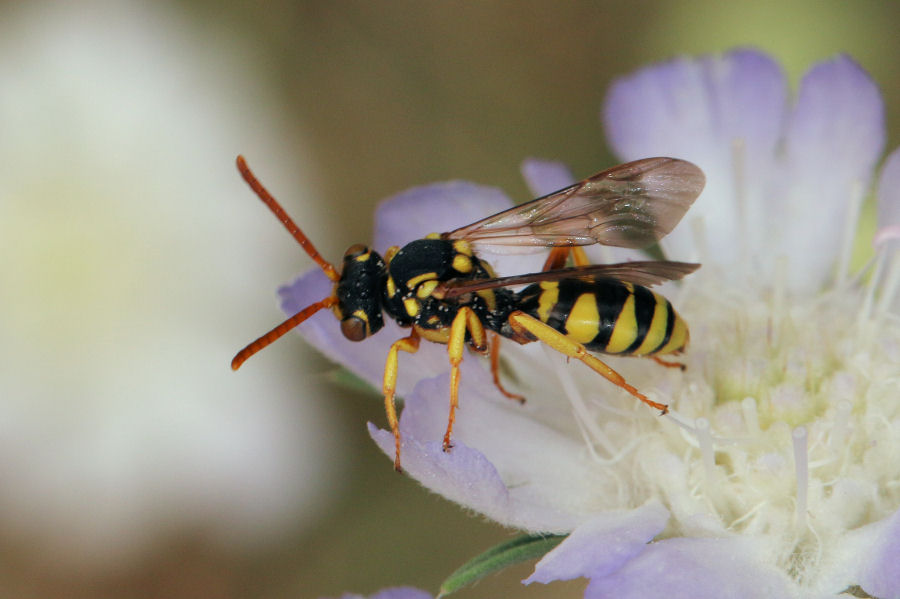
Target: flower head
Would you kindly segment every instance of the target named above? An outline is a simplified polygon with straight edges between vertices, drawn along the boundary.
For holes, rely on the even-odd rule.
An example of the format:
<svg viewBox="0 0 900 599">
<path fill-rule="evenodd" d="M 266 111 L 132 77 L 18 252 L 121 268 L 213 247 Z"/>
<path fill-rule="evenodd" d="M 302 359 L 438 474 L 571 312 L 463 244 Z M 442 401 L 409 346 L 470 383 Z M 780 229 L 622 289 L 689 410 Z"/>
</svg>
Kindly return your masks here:
<svg viewBox="0 0 900 599">
<path fill-rule="evenodd" d="M 843 55 L 814 66 L 802 80 L 794 101 L 778 64 L 760 52 L 740 49 L 723 56 L 676 60 L 647 68 L 614 83 L 603 112 L 612 146 L 624 160 L 667 154 L 696 162 L 708 176 L 708 186 L 683 223 L 661 244 L 670 259 L 702 261 L 704 268 L 681 285 L 662 288 L 692 327 L 684 373 L 643 360 L 610 358 L 610 364 L 641 391 L 673 408 L 662 418 L 594 374 L 539 345 L 503 345 L 502 354 L 527 402 L 523 407 L 501 397 L 476 357 L 465 359 L 454 449 L 441 452 L 448 383 L 445 349 L 432 344 L 401 364 L 401 394 L 407 398 L 401 421 L 404 468 L 429 488 L 503 524 L 534 532 L 571 532 L 570 537 L 546 556 L 526 583 L 590 577 L 586 596 L 772 597 L 833 595 L 856 584 L 874 596 L 900 596 L 900 484 L 900 333 L 892 298 L 900 272 L 887 257 L 865 282 L 849 273 L 857 215 L 884 145 L 883 106 L 876 86 L 858 65 Z M 482 216 L 502 208 L 498 192 L 464 184 L 430 187 L 384 202 L 377 227 L 391 227 L 393 205 L 402 202 L 404 223 L 420 211 L 432 217 L 430 228 L 453 229 L 459 212 L 488 198 Z M 401 332 L 357 348 L 337 340 L 334 323 L 310 321 L 303 332 L 319 347 L 377 386 L 385 349 Z M 900 216 L 900 157 L 892 156 L 880 179 L 881 256 L 889 255 Z M 524 172 L 538 194 L 570 178 L 562 166 L 529 161 Z M 282 291 L 288 311 L 324 294 L 315 272 Z M 388 455 L 394 450 L 391 434 L 370 424 L 372 436 Z M 504 257 L 496 258 L 498 269 L 511 268 Z M 409 236 L 429 233 L 407 228 Z"/>
</svg>

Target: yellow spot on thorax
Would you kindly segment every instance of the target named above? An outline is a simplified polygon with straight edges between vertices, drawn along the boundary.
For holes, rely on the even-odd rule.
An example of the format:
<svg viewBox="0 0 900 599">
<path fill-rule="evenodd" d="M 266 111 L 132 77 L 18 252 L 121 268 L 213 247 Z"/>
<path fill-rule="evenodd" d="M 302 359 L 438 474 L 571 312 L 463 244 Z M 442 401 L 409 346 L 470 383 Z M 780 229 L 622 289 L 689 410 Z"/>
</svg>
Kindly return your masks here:
<svg viewBox="0 0 900 599">
<path fill-rule="evenodd" d="M 541 320 L 546 323 L 549 319 L 552 310 L 558 301 L 559 293 L 559 287 L 557 282 L 540 282 L 541 293 L 538 299 L 538 315 Z"/>
<path fill-rule="evenodd" d="M 422 282 L 437 278 L 437 274 L 434 272 L 428 272 L 411 278 L 405 283 L 409 289 L 413 289 Z"/>
<path fill-rule="evenodd" d="M 407 298 L 403 300 L 404 307 L 407 313 L 411 317 L 415 317 L 419 312 L 419 304 L 417 299 L 413 298 Z"/>
<path fill-rule="evenodd" d="M 461 273 L 470 273 L 473 269 L 473 265 L 471 259 L 467 256 L 463 254 L 459 253 L 454 256 L 452 263 L 452 267 L 457 271 Z"/>
<path fill-rule="evenodd" d="M 440 282 L 435 279 L 433 279 L 424 282 L 417 287 L 416 293 L 417 297 L 421 299 L 425 299 L 429 297 Z"/>
</svg>

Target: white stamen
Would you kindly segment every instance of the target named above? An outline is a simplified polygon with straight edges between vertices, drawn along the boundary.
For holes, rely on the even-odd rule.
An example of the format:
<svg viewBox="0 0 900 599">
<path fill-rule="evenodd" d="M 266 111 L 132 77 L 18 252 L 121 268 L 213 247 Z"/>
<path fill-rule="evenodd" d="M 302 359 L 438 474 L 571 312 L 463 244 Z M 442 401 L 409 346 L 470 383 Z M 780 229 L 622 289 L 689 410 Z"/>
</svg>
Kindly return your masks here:
<svg viewBox="0 0 900 599">
<path fill-rule="evenodd" d="M 775 270 L 773 280 L 773 284 L 771 304 L 772 310 L 772 322 L 771 341 L 772 345 L 777 345 L 780 340 L 781 325 L 787 315 L 785 299 L 786 295 L 788 276 L 788 257 L 780 254 L 775 261 Z"/>
<path fill-rule="evenodd" d="M 806 523 L 807 513 L 809 474 L 808 468 L 807 431 L 803 426 L 795 428 L 792 432 L 793 451 L 797 486 L 796 507 L 796 526 L 798 530 L 806 529 Z"/>
<path fill-rule="evenodd" d="M 751 397 L 745 397 L 741 403 L 741 408 L 747 431 L 750 435 L 755 435 L 760 433 L 761 429 L 760 429 L 758 413 L 756 400 Z"/>
<path fill-rule="evenodd" d="M 891 251 L 890 262 L 885 280 L 881 287 L 881 291 L 875 314 L 877 320 L 880 322 L 884 317 L 893 303 L 897 290 L 900 285 L 900 253 L 896 249 Z"/>
<path fill-rule="evenodd" d="M 564 393 L 571 405 L 580 429 L 587 432 L 590 439 L 586 439 L 588 446 L 601 445 L 608 455 L 613 455 L 616 450 L 609 442 L 604 433 L 599 429 L 574 381 L 571 371 L 565 364 L 561 364 L 557 353 L 548 347 L 544 347 L 544 353 L 554 366 L 554 370 L 561 384 Z"/>
<path fill-rule="evenodd" d="M 864 189 L 861 181 L 855 180 L 852 185 L 848 202 L 841 247 L 838 257 L 836 276 L 836 286 L 843 286 L 847 281 L 849 268 L 857 229 L 860 210 L 864 195 Z"/>
<path fill-rule="evenodd" d="M 871 316 L 874 299 L 875 290 L 882 275 L 886 259 L 886 252 L 882 251 L 877 254 L 874 269 L 867 283 L 864 297 L 859 310 L 857 322 L 860 335 L 865 335 L 870 327 L 865 326 Z"/>
<path fill-rule="evenodd" d="M 714 482 L 715 468 L 715 458 L 709 420 L 705 418 L 697 418 L 695 421 L 695 432 L 701 453 L 702 457 L 706 481 L 708 483 Z"/>
<path fill-rule="evenodd" d="M 847 437 L 849 433 L 849 424 L 852 408 L 852 404 L 847 400 L 840 400 L 835 407 L 834 423 L 829 438 L 829 446 L 832 451 L 839 453 L 843 451 Z"/>
</svg>

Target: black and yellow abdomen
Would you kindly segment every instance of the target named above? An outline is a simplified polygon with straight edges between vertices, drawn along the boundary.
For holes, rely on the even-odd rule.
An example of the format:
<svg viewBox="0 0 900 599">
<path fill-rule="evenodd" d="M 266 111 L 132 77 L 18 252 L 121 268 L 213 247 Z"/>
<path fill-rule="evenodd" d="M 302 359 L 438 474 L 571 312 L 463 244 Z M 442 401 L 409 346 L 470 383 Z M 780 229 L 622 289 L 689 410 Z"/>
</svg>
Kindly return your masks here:
<svg viewBox="0 0 900 599">
<path fill-rule="evenodd" d="M 689 337 L 687 326 L 666 298 L 642 286 L 611 279 L 588 281 L 572 279 L 532 284 L 519 293 L 519 309 L 536 318 L 585 346 L 588 350 L 610 354 L 640 356 L 644 355 L 678 353 L 686 347 Z"/>
</svg>

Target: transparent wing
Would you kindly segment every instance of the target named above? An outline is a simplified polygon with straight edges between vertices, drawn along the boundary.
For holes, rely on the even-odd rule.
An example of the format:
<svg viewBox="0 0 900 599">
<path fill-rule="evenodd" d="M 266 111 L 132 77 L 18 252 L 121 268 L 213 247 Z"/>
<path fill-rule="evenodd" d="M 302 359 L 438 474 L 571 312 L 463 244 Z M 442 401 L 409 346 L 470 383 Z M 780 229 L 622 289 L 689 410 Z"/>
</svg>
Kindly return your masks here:
<svg viewBox="0 0 900 599">
<path fill-rule="evenodd" d="M 599 244 L 630 248 L 644 248 L 659 240 L 673 229 L 699 195 L 705 184 L 705 175 L 695 164 L 678 159 L 659 157 L 643 159 L 613 167 L 569 187 L 486 218 L 443 235 L 446 239 L 465 239 L 477 245 L 526 246 L 571 246 Z"/>
<path fill-rule="evenodd" d="M 670 261 L 636 261 L 623 263 L 591 265 L 560 269 L 527 274 L 478 280 L 468 280 L 462 279 L 445 283 L 443 297 L 452 298 L 480 290 L 528 284 L 544 281 L 553 281 L 565 279 L 574 279 L 586 281 L 592 281 L 602 278 L 610 278 L 649 287 L 670 280 L 678 280 L 698 269 L 701 264 Z"/>
</svg>

